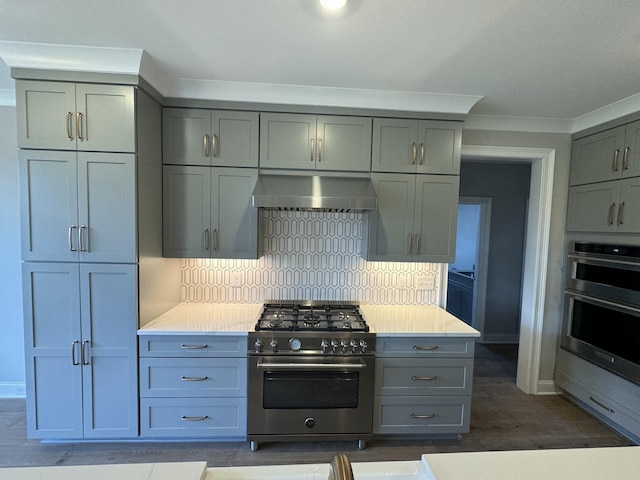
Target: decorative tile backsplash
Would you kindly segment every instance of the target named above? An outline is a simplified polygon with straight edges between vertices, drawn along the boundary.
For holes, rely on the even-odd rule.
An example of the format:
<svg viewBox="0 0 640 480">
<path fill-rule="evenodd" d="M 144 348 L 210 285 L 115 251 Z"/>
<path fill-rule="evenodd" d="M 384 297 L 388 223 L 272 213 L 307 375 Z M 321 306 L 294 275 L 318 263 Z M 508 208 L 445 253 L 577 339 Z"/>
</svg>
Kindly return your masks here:
<svg viewBox="0 0 640 480">
<path fill-rule="evenodd" d="M 367 262 L 360 256 L 363 222 L 362 213 L 304 212 L 285 211 L 264 211 L 264 255 L 258 260 L 216 259 L 184 259 L 182 266 L 182 302 L 261 303 L 267 300 L 332 300 L 379 304 L 437 304 L 441 265 L 427 263 Z M 433 277 L 436 288 L 429 291 L 416 289 L 417 277 Z"/>
</svg>

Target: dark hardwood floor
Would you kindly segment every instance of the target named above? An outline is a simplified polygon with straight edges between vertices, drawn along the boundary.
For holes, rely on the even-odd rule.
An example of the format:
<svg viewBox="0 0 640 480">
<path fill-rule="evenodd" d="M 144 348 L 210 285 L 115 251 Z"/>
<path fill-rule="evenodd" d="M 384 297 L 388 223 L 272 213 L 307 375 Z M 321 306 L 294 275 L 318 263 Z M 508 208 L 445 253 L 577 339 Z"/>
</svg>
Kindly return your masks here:
<svg viewBox="0 0 640 480">
<path fill-rule="evenodd" d="M 301 463 L 328 463 L 335 452 L 345 452 L 352 462 L 410 460 L 419 460 L 422 453 L 526 449 L 577 448 L 633 445 L 632 443 L 563 397 L 554 395 L 542 396 L 528 396 L 515 387 L 517 349 L 512 345 L 477 345 L 470 433 L 458 439 L 408 439 L 396 440 L 376 439 L 368 444 L 366 449 L 358 450 L 355 442 L 270 443 L 261 445 L 257 452 L 251 452 L 247 442 L 218 443 L 205 442 L 137 442 L 66 443 L 44 443 L 26 438 L 25 425 L 25 401 L 21 399 L 0 399 L 0 467 L 160 462 L 177 461 L 207 461 L 210 466 L 230 466 Z"/>
</svg>

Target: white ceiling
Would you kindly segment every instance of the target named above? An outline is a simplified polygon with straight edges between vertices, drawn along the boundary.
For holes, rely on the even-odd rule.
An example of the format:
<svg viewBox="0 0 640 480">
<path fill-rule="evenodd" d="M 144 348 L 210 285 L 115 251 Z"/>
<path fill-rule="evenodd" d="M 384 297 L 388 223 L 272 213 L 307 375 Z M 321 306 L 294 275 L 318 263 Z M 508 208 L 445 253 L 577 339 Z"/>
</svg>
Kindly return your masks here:
<svg viewBox="0 0 640 480">
<path fill-rule="evenodd" d="M 258 95 L 265 86 L 331 87 L 384 94 L 403 92 L 404 99 L 420 99 L 423 94 L 465 95 L 482 97 L 471 110 L 473 116 L 524 117 L 571 121 L 618 102 L 640 103 L 640 0 L 349 0 L 346 11 L 338 17 L 321 13 L 314 0 L 99 0 L 0 0 L 0 41 L 143 49 L 167 79 L 164 93 L 215 98 L 217 92 L 230 85 Z M 7 67 L 0 69 L 0 88 L 12 88 Z"/>
</svg>

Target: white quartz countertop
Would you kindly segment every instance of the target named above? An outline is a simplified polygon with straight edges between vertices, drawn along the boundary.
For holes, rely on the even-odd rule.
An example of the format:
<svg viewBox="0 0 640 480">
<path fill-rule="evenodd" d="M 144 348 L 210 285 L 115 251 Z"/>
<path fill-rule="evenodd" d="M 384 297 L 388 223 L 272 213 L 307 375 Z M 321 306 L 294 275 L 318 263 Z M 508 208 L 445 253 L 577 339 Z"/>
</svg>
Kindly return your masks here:
<svg viewBox="0 0 640 480">
<path fill-rule="evenodd" d="M 179 334 L 187 335 L 192 334 L 233 335 L 245 335 L 254 328 L 262 308 L 262 304 L 201 303 L 181 303 L 144 326 L 138 330 L 138 335 Z"/>
<path fill-rule="evenodd" d="M 403 305 L 375 305 L 365 304 L 360 306 L 366 321 L 379 337 L 394 336 L 402 336 L 473 337 L 480 337 L 480 332 L 438 306 L 424 305 L 407 306 Z"/>
</svg>

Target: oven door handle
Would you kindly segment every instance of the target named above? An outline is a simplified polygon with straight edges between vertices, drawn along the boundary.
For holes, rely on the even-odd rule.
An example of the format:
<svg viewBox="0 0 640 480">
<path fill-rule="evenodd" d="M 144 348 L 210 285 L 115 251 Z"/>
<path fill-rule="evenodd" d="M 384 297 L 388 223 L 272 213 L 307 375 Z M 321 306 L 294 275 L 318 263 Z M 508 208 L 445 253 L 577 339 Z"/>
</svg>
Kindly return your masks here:
<svg viewBox="0 0 640 480">
<path fill-rule="evenodd" d="M 303 369 L 306 370 L 310 369 L 319 370 L 334 370 L 357 369 L 362 369 L 366 368 L 366 364 L 364 362 L 356 363 L 293 363 L 295 362 L 287 363 L 273 363 L 265 362 L 261 359 L 256 363 L 257 368 L 284 370 L 299 370 Z"/>
</svg>

